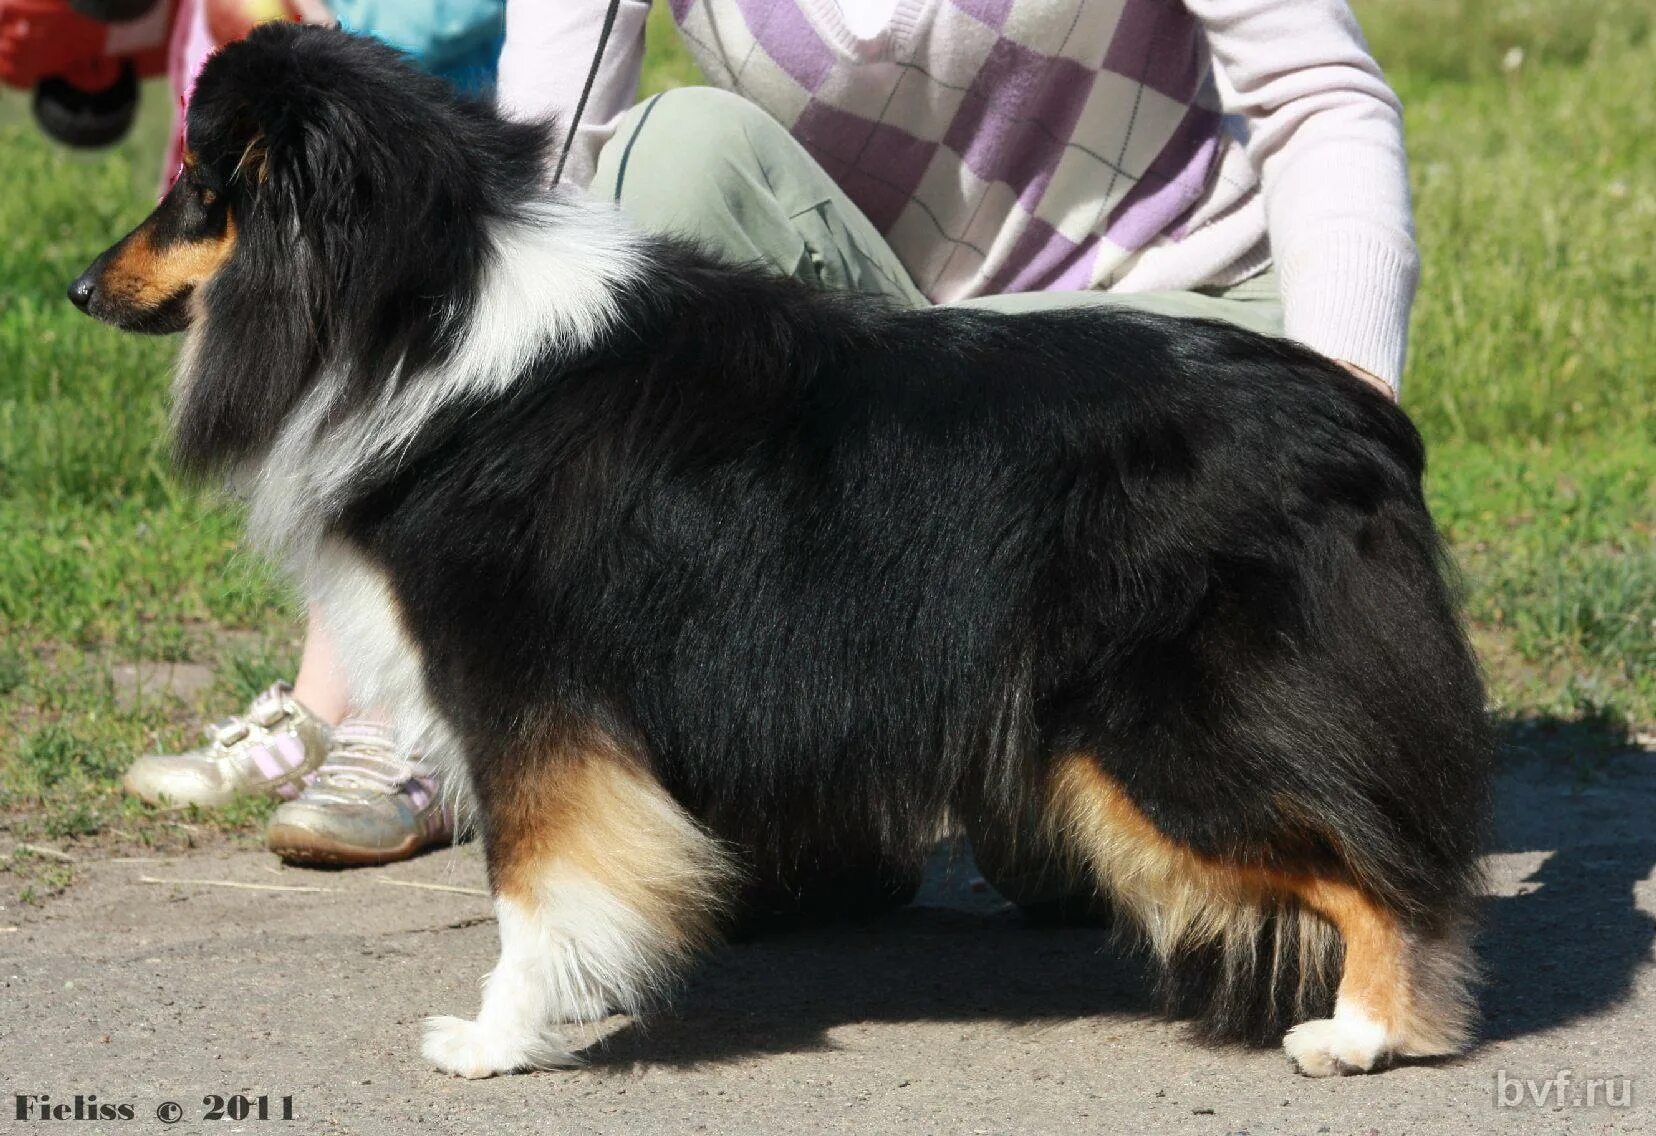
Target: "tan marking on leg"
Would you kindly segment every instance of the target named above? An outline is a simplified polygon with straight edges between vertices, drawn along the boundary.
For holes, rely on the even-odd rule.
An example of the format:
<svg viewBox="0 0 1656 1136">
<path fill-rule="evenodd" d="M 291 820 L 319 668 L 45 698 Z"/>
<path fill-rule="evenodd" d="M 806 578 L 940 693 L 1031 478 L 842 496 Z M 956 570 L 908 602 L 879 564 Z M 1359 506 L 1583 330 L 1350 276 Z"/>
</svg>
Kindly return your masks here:
<svg viewBox="0 0 1656 1136">
<path fill-rule="evenodd" d="M 714 937 L 713 923 L 725 900 L 720 892 L 730 875 L 722 854 L 711 839 L 665 791 L 641 762 L 596 730 L 568 746 L 565 753 L 543 766 L 487 819 L 491 832 L 490 861 L 499 894 L 530 906 L 543 902 L 547 874 L 572 873 L 594 881 L 691 951 Z"/>
<path fill-rule="evenodd" d="M 1204 857 L 1169 838 L 1137 808 L 1118 783 L 1090 757 L 1076 756 L 1060 760 L 1050 781 L 1048 823 L 1054 826 L 1056 846 L 1081 859 L 1109 892 L 1139 920 L 1157 954 L 1165 959 L 1178 948 L 1234 936 L 1252 938 L 1263 916 L 1262 905 L 1269 896 L 1268 882 L 1257 870 Z"/>
<path fill-rule="evenodd" d="M 1338 990 L 1336 1017 L 1347 1011 L 1358 1011 L 1384 1028 L 1387 1051 L 1405 1056 L 1436 1056 L 1460 1052 L 1470 1040 L 1474 1011 L 1469 989 L 1473 968 L 1467 937 L 1457 929 L 1437 938 L 1425 938 L 1406 929 L 1400 920 L 1354 883 L 1331 878 L 1278 872 L 1270 874 L 1273 886 L 1291 891 L 1303 905 L 1336 926 L 1344 946 L 1341 981 Z"/>
<path fill-rule="evenodd" d="M 1228 952 L 1253 952 L 1258 930 L 1270 912 L 1298 905 L 1318 918 L 1301 921 L 1301 959 L 1309 967 L 1330 952 L 1318 940 L 1317 919 L 1336 928 L 1345 949 L 1335 1017 L 1321 1034 L 1331 1034 L 1337 1050 L 1322 1072 L 1371 1067 L 1391 1051 L 1413 1056 L 1454 1052 L 1464 1045 L 1469 1027 L 1465 945 L 1458 937 L 1422 945 L 1374 898 L 1347 878 L 1222 860 L 1201 854 L 1167 837 L 1092 758 L 1082 755 L 1060 760 L 1050 783 L 1050 818 L 1060 842 L 1085 861 L 1108 890 L 1143 926 L 1157 955 L 1165 960 L 1180 948 L 1216 941 Z M 1325 1023 L 1307 1023 L 1294 1032 Z"/>
<path fill-rule="evenodd" d="M 1388 1036 L 1395 1035 L 1407 1015 L 1409 995 L 1406 939 L 1395 918 L 1352 885 L 1329 879 L 1274 873 L 1274 881 L 1335 926 L 1345 947 L 1338 998 L 1360 1007 L 1387 1030 Z"/>
<path fill-rule="evenodd" d="M 668 794 L 640 760 L 600 732 L 589 728 L 548 758 L 530 765 L 510 792 L 497 785 L 485 794 L 484 828 L 501 936 L 501 958 L 487 981 L 478 1019 L 433 1018 L 423 1051 L 440 1068 L 466 1076 L 487 1076 L 516 1069 L 572 1063 L 573 1048 L 552 1025 L 595 1021 L 616 1010 L 636 1014 L 663 995 L 697 950 L 710 943 L 736 877 L 723 850 Z"/>
</svg>

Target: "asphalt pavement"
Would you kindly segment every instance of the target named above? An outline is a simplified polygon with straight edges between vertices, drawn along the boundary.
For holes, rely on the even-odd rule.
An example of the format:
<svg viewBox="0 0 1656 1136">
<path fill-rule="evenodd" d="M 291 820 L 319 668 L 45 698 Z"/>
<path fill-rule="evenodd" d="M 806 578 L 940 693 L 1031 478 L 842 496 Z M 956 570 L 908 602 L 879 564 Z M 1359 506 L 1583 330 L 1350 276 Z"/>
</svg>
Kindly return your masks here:
<svg viewBox="0 0 1656 1136">
<path fill-rule="evenodd" d="M 1462 1059 L 1319 1081 L 1296 1076 L 1279 1052 L 1203 1048 L 1151 1013 L 1143 970 L 1092 929 L 1030 929 L 981 883 L 963 850 L 941 850 L 917 904 L 870 926 L 788 934 L 725 947 L 708 959 L 671 1010 L 643 1024 L 617 1018 L 598 1026 L 585 1068 L 468 1082 L 437 1074 L 418 1055 L 421 1020 L 430 1013 L 472 1014 L 497 942 L 477 848 L 467 845 L 383 869 L 331 873 L 283 868 L 262 852 L 219 850 L 168 860 L 122 859 L 81 865 L 80 882 L 47 905 L 0 911 L 0 1132 L 151 1133 L 976 1133 L 1428 1134 L 1656 1132 L 1656 968 L 1651 964 L 1656 925 L 1656 752 L 1591 761 L 1527 760 L 1502 774 L 1481 954 L 1487 973 L 1484 1040 Z M 83 1121 L 37 1119 L 79 1097 Z"/>
</svg>

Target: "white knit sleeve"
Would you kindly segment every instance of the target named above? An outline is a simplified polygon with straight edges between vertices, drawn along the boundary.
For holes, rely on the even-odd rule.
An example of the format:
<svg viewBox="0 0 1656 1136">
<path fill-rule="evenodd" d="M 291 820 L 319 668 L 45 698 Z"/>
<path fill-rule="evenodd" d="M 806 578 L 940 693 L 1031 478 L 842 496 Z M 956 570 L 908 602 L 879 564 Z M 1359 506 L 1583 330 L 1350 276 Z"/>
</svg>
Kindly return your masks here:
<svg viewBox="0 0 1656 1136">
<path fill-rule="evenodd" d="M 504 113 L 522 120 L 554 118 L 557 124 L 557 145 L 561 148 L 597 47 L 608 0 L 507 0 L 506 35 L 499 63 L 497 102 Z M 563 175 L 565 183 L 586 186 L 593 176 L 598 152 L 613 132 L 615 122 L 636 99 L 644 49 L 644 31 L 650 0 L 623 0 Z"/>
<path fill-rule="evenodd" d="M 1344 0 L 1185 0 L 1204 26 L 1215 61 L 1233 94 L 1230 107 L 1250 121 L 1248 151 L 1260 173 L 1268 235 L 1279 276 L 1287 333 L 1327 356 L 1356 364 L 1398 387 L 1405 357 L 1409 314 L 1420 272 L 1410 206 L 1400 104 L 1369 53 L 1353 14 Z"/>
</svg>

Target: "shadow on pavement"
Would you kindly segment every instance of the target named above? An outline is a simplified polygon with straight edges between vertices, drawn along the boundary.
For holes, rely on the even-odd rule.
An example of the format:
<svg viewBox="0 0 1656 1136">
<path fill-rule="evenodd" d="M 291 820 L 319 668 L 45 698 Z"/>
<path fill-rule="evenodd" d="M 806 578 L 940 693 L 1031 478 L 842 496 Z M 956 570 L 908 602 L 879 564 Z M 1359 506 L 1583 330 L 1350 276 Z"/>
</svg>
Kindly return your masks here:
<svg viewBox="0 0 1656 1136">
<path fill-rule="evenodd" d="M 1636 905 L 1634 889 L 1656 866 L 1656 754 L 1633 749 L 1623 727 L 1589 713 L 1578 719 L 1540 718 L 1508 722 L 1505 728 L 1513 751 L 1498 783 L 1495 852 L 1543 852 L 1547 857 L 1525 879 L 1517 894 L 1493 897 L 1485 904 L 1479 953 L 1487 975 L 1482 1000 L 1485 1041 L 1499 1041 L 1548 1030 L 1605 1013 L 1632 997 L 1639 969 L 1651 963 L 1656 936 L 1656 918 Z"/>
<path fill-rule="evenodd" d="M 1028 927 L 1014 911 L 992 901 L 956 904 L 934 878 L 916 905 L 862 926 L 774 935 L 724 949 L 702 965 L 673 1009 L 640 1027 L 622 1029 L 585 1054 L 597 1066 L 644 1064 L 690 1065 L 833 1046 L 832 1030 L 858 1023 L 995 1021 L 1034 1032 L 1080 1018 L 1115 1017 L 1126 1030 L 1146 1028 L 1156 1013 L 1148 972 L 1140 960 L 1112 945 L 1106 930 Z M 1494 853 L 1541 852 L 1546 857 L 1511 895 L 1495 895 L 1485 903 L 1478 951 L 1485 971 L 1483 1041 L 1499 1041 L 1548 1030 L 1605 1013 L 1631 997 L 1639 970 L 1651 961 L 1656 919 L 1635 904 L 1634 888 L 1656 866 L 1656 754 L 1624 752 L 1564 757 L 1526 747 L 1506 757 L 1498 782 Z"/>
<path fill-rule="evenodd" d="M 982 914 L 936 907 L 910 907 L 863 927 L 783 934 L 729 948 L 704 963 L 672 1010 L 641 1028 L 627 1028 L 585 1054 L 595 1065 L 694 1064 L 734 1060 L 756 1053 L 800 1052 L 834 1046 L 828 1032 L 851 1023 L 1000 1021 L 1011 1029 L 1047 1026 L 1101 1014 L 1117 1015 L 1132 1029 L 1154 1014 L 1148 976 L 1138 961 L 1112 947 L 1104 929 L 1031 929 L 1016 913 Z"/>
</svg>

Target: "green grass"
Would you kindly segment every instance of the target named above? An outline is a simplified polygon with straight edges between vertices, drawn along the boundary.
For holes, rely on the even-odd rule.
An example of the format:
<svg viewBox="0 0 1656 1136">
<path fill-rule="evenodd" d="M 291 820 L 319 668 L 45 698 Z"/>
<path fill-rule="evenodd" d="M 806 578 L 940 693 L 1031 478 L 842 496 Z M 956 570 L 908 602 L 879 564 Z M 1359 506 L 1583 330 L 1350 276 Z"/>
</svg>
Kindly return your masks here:
<svg viewBox="0 0 1656 1136">
<path fill-rule="evenodd" d="M 1656 437 L 1656 400 L 1651 394 L 1656 345 L 1656 284 L 1649 250 L 1656 246 L 1656 105 L 1640 77 L 1656 72 L 1656 42 L 1649 34 L 1648 6 L 1622 2 L 1456 3 L 1439 0 L 1372 1 L 1364 6 L 1374 47 L 1405 103 L 1425 269 L 1411 352 L 1408 405 L 1430 440 L 1501 443 L 1516 439 L 1568 444 Z M 1503 72 L 1501 59 L 1523 61 Z"/>
<path fill-rule="evenodd" d="M 1651 477 L 1656 457 L 1648 443 L 1588 447 L 1490 446 L 1449 443 L 1432 453 L 1428 486 L 1437 520 L 1449 535 L 1466 580 L 1469 616 L 1484 633 L 1480 638 L 1495 697 L 1510 716 L 1586 716 L 1629 729 L 1656 721 L 1656 506 Z"/>
<path fill-rule="evenodd" d="M 1656 246 L 1656 110 L 1647 88 L 1656 63 L 1648 4 L 1611 0 L 1358 0 L 1359 17 L 1406 106 L 1425 272 L 1404 399 L 1432 445 L 1428 492 L 1464 570 L 1467 600 L 1497 699 L 1510 718 L 1583 725 L 1589 744 L 1614 744 L 1627 730 L 1656 724 L 1656 327 L 1649 251 Z M 68 883 L 62 863 L 8 850 L 17 842 L 175 846 L 212 829 L 251 831 L 262 813 L 256 804 L 213 817 L 161 817 L 119 796 L 115 779 L 135 752 L 192 741 L 201 720 L 240 706 L 254 689 L 293 666 L 298 631 L 296 606 L 269 570 L 243 548 L 236 509 L 179 487 L 167 471 L 164 436 L 169 342 L 120 335 L 76 315 L 62 297 L 67 280 L 146 211 L 165 130 L 166 99 L 153 92 L 136 137 L 107 155 L 72 156 L 41 141 L 17 97 L 0 98 L 0 833 L 0 872 L 38 898 Z M 209 664 L 218 676 L 211 689 L 188 698 L 122 693 L 116 666 L 183 659 Z M 653 15 L 645 82 L 652 89 L 697 81 L 660 4 Z"/>
<path fill-rule="evenodd" d="M 1423 267 L 1404 402 L 1433 447 L 1428 487 L 1438 520 L 1453 541 L 1467 578 L 1469 612 L 1481 628 L 1495 694 L 1510 714 L 1585 715 L 1595 721 L 1647 726 L 1656 719 L 1656 368 L 1656 284 L 1649 255 L 1656 241 L 1656 107 L 1642 78 L 1656 72 L 1656 44 L 1649 5 L 1623 0 L 1369 0 L 1356 6 L 1373 48 L 1405 104 Z"/>
</svg>

